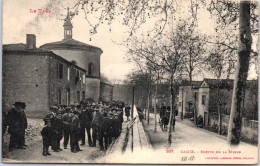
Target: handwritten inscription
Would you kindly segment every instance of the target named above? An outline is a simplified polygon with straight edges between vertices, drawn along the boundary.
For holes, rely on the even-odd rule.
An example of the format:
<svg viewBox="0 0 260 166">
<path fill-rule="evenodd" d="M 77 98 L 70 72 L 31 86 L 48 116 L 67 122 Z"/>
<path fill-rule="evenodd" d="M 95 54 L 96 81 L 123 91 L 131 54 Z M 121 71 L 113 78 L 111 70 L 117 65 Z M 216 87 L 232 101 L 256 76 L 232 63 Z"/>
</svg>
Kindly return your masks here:
<svg viewBox="0 0 260 166">
<path fill-rule="evenodd" d="M 183 156 L 181 159 L 181 161 L 191 161 L 195 160 L 195 156 Z"/>
</svg>

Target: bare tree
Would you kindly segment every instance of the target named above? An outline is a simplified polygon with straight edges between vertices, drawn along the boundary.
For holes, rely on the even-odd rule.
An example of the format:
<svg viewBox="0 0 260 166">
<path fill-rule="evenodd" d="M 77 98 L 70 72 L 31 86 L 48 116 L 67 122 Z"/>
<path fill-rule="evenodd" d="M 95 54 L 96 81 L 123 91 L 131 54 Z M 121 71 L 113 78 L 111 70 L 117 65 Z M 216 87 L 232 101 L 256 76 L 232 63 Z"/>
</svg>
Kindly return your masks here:
<svg viewBox="0 0 260 166">
<path fill-rule="evenodd" d="M 234 84 L 232 100 L 231 111 L 229 123 L 228 136 L 228 141 L 231 145 L 235 145 L 239 144 L 240 140 L 240 134 L 242 122 L 242 115 L 243 101 L 248 73 L 249 68 L 250 56 L 251 53 L 255 54 L 252 48 L 252 34 L 258 32 L 258 17 L 256 13 L 257 11 L 257 3 L 248 1 L 242 1 L 237 3 L 230 1 L 223 1 L 219 0 L 218 3 L 214 1 L 211 2 L 210 10 L 212 14 L 217 15 L 219 19 L 220 26 L 234 25 L 233 29 L 239 29 L 239 34 L 237 40 L 240 42 L 233 42 L 237 44 L 238 55 L 238 59 L 236 67 L 235 77 Z M 221 43 L 227 47 L 230 47 L 231 45 L 224 42 Z M 235 40 L 234 38 L 231 39 Z"/>
<path fill-rule="evenodd" d="M 172 134 L 172 130 L 174 126 L 175 116 L 173 113 L 174 106 L 177 93 L 175 90 L 175 82 L 177 77 L 182 70 L 182 57 L 184 57 L 186 48 L 184 44 L 188 37 L 187 33 L 184 33 L 184 24 L 180 23 L 174 28 L 172 28 L 169 32 L 161 35 L 154 38 L 150 38 L 146 44 L 147 45 L 141 44 L 136 44 L 141 42 L 137 39 L 132 41 L 132 45 L 128 47 L 129 51 L 134 54 L 143 59 L 144 59 L 151 64 L 163 69 L 165 76 L 167 76 L 170 78 L 169 83 L 170 81 L 171 104 L 170 123 L 168 133 L 168 145 L 171 145 Z"/>
<path fill-rule="evenodd" d="M 112 22 L 116 20 L 129 28 L 129 37 L 131 37 L 142 25 L 151 20 L 153 20 L 153 28 L 150 33 L 158 34 L 162 32 L 167 24 L 169 15 L 173 14 L 176 10 L 177 4 L 177 0 L 159 0 L 161 1 L 137 0 L 128 1 L 126 0 L 79 0 L 69 9 L 71 10 L 70 15 L 72 17 L 78 15 L 80 11 L 84 11 L 85 18 L 90 27 L 90 35 L 96 34 L 98 27 L 102 25 L 102 24 L 106 24 L 110 26 L 110 31 L 112 31 L 111 26 Z"/>
</svg>

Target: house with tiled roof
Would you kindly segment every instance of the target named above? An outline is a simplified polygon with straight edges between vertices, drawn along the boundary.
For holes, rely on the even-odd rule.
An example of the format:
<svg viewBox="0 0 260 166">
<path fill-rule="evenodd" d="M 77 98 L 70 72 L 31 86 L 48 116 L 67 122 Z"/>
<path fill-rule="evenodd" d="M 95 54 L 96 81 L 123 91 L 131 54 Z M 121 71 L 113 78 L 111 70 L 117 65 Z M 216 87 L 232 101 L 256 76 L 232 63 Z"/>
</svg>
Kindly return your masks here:
<svg viewBox="0 0 260 166">
<path fill-rule="evenodd" d="M 79 103 L 81 99 L 86 98 L 86 77 L 87 71 L 71 62 L 48 50 L 44 50 L 36 47 L 36 37 L 32 34 L 27 34 L 27 44 L 11 44 L 3 45 L 3 79 L 2 101 L 3 103 L 2 108 L 4 111 L 8 111 L 16 101 L 21 101 L 27 104 L 26 112 L 29 117 L 43 117 L 48 111 L 50 106 L 55 105 L 69 105 L 75 103 L 73 102 Z"/>
<path fill-rule="evenodd" d="M 230 79 L 209 79 L 205 78 L 201 83 L 198 94 L 198 104 L 196 117 L 200 116 L 203 117 L 204 126 L 207 128 L 213 126 L 211 125 L 216 125 L 218 124 L 214 122 L 218 119 L 218 114 L 220 110 L 221 112 L 225 118 L 224 114 L 229 116 L 231 109 L 231 108 L 233 89 L 234 80 Z M 245 93 L 243 100 L 243 117 L 246 118 L 255 120 L 256 117 L 257 119 L 257 114 L 256 104 L 251 104 L 258 99 L 253 98 L 253 94 L 252 87 L 257 88 L 257 81 L 255 80 L 248 80 L 247 83 Z M 228 119 L 223 119 L 223 121 L 222 125 L 227 129 L 228 123 Z"/>
<path fill-rule="evenodd" d="M 192 82 L 184 80 L 179 88 L 178 101 L 178 116 L 180 116 L 182 118 L 191 118 L 195 116 L 194 111 L 196 110 L 197 106 L 197 99 L 199 87 L 201 85 L 201 81 L 192 81 Z"/>
</svg>

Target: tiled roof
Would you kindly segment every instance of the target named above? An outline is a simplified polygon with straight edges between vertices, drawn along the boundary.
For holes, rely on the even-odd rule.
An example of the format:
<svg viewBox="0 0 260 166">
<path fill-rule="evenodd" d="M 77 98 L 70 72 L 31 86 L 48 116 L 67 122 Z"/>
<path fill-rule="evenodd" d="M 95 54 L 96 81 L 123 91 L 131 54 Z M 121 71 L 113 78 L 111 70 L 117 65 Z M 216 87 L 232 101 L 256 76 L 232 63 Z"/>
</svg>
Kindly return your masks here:
<svg viewBox="0 0 260 166">
<path fill-rule="evenodd" d="M 87 50 L 92 51 L 90 50 L 97 51 L 101 51 L 101 53 L 103 52 L 100 48 L 86 44 L 82 42 L 72 39 L 64 39 L 61 41 L 54 42 L 43 44 L 45 45 L 40 46 L 40 48 L 49 49 L 61 48 L 68 49 L 76 49 Z"/>
<path fill-rule="evenodd" d="M 194 89 L 195 88 L 200 86 L 202 81 L 192 81 L 191 85 Z M 184 80 L 181 85 L 184 86 L 190 86 L 190 81 Z"/>
<path fill-rule="evenodd" d="M 233 88 L 234 80 L 228 79 L 210 79 L 206 78 L 202 81 L 204 82 L 204 81 L 210 86 L 208 87 L 215 88 L 219 87 L 222 88 Z"/>
<path fill-rule="evenodd" d="M 35 52 L 43 52 L 48 53 L 46 52 L 51 52 L 51 51 L 40 49 L 41 48 L 28 49 L 26 44 L 20 43 L 16 44 L 4 44 L 3 47 L 3 51 L 20 51 Z"/>
<path fill-rule="evenodd" d="M 205 78 L 202 82 L 206 81 L 205 82 L 210 86 L 208 87 L 215 88 L 219 87 L 222 88 L 233 88 L 234 82 L 234 80 L 232 79 L 209 79 Z M 247 80 L 246 83 L 246 87 L 254 86 L 256 85 L 257 87 L 258 83 L 258 80 Z"/>
<path fill-rule="evenodd" d="M 86 70 L 68 61 L 60 56 L 56 54 L 51 51 L 42 49 L 41 48 L 27 49 L 27 45 L 22 43 L 18 43 L 20 44 L 7 44 L 3 45 L 3 55 L 7 54 L 8 55 L 13 55 L 11 54 L 20 55 L 43 55 L 51 56 L 58 59 L 63 62 L 75 67 L 76 68 L 81 70 L 85 72 L 86 72 Z"/>
</svg>

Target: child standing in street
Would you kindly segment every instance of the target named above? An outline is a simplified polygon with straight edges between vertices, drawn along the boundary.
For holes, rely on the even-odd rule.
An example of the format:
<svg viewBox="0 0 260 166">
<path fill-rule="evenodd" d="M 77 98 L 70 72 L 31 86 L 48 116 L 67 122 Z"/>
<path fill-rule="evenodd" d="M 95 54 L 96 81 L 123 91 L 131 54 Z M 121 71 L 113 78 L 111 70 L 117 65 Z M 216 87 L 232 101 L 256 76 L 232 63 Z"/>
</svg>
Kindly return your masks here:
<svg viewBox="0 0 260 166">
<path fill-rule="evenodd" d="M 41 133 L 43 140 L 43 151 L 42 155 L 44 156 L 51 155 L 48 150 L 49 150 L 49 146 L 51 145 L 51 123 L 50 118 L 44 118 L 45 124 L 45 125 L 42 130 Z"/>
</svg>

